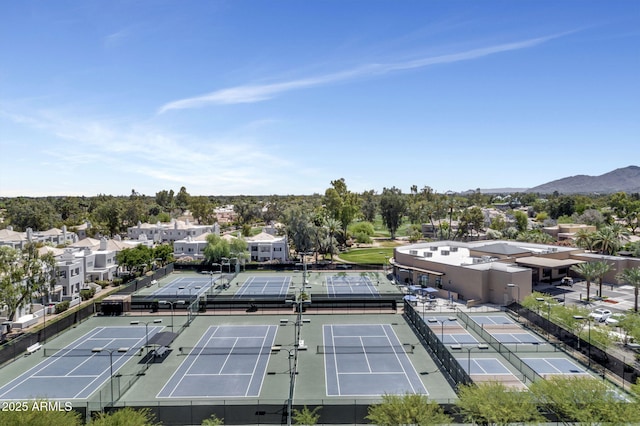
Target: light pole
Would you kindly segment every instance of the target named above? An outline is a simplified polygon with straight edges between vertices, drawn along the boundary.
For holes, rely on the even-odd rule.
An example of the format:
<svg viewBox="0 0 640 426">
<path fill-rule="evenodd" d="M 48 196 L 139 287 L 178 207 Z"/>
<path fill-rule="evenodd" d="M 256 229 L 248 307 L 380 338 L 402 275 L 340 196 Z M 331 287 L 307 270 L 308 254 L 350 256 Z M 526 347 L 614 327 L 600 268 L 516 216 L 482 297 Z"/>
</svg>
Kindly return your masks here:
<svg viewBox="0 0 640 426">
<path fill-rule="evenodd" d="M 157 302 L 160 304 L 169 304 L 171 308 L 171 323 L 170 328 L 171 326 L 171 330 L 173 333 L 174 327 L 173 329 L 174 323 L 174 306 L 177 304 L 183 304 L 187 303 L 183 300 L 173 301 L 161 300 Z"/>
<path fill-rule="evenodd" d="M 591 333 L 590 335 L 591 327 L 591 322 L 590 317 L 586 317 L 581 315 L 574 315 L 573 317 L 574 319 L 582 321 L 587 320 L 588 326 L 588 365 L 590 368 L 591 356 Z M 580 349 L 580 337 L 578 334 L 578 349 Z M 582 331 L 582 326 L 581 329 Z"/>
<path fill-rule="evenodd" d="M 470 346 L 466 347 L 459 344 L 458 344 L 450 346 L 452 350 L 460 350 L 464 349 L 467 350 L 468 354 L 467 361 L 468 359 L 468 363 L 467 373 L 470 377 L 471 374 L 470 363 L 470 354 L 474 349 L 483 350 L 487 350 L 488 346 L 485 344 L 477 344 L 477 346 Z"/>
<path fill-rule="evenodd" d="M 98 347 L 99 348 L 93 348 L 92 351 L 94 353 L 108 352 L 110 361 L 110 374 L 111 406 L 113 406 L 114 402 L 113 377 L 113 361 L 112 356 L 114 352 L 125 353 L 129 351 L 129 347 L 123 347 L 115 349 L 102 348 Z"/>
<path fill-rule="evenodd" d="M 135 321 L 131 321 L 130 324 L 133 325 L 138 325 L 141 323 L 145 324 L 145 331 L 146 343 L 145 347 L 147 348 L 147 356 L 149 351 L 148 347 L 149 345 L 148 326 L 149 324 L 160 323 L 162 322 L 162 319 L 155 319 L 155 320 L 148 322 L 143 322 L 137 320 Z"/>
<path fill-rule="evenodd" d="M 292 361 L 294 361 L 294 365 L 296 364 L 295 359 L 296 354 L 294 349 L 287 350 L 288 354 L 289 372 L 290 378 L 289 376 L 290 381 L 289 386 L 289 396 L 287 402 L 287 425 L 290 426 L 292 425 L 292 403 L 294 394 L 295 372 L 292 366 Z"/>
<path fill-rule="evenodd" d="M 457 317 L 448 317 L 450 318 L 440 320 L 436 318 L 429 318 L 427 321 L 430 323 L 436 323 L 436 322 L 441 324 L 441 341 L 444 345 L 444 337 L 443 339 L 444 332 L 444 323 L 447 322 L 452 322 L 457 321 Z"/>
<path fill-rule="evenodd" d="M 537 297 L 536 300 L 539 302 L 545 303 L 547 307 L 547 324 L 545 328 L 546 333 L 547 335 L 547 339 L 549 339 L 550 315 L 551 305 L 545 298 L 541 297 Z"/>
</svg>

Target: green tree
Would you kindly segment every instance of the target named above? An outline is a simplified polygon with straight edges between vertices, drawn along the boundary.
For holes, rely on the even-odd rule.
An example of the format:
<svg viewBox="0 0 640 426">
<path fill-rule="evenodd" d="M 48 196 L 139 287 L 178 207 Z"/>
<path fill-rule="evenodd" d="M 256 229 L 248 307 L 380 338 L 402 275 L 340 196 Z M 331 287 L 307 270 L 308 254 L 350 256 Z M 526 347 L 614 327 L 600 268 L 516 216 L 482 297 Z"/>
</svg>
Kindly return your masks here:
<svg viewBox="0 0 640 426">
<path fill-rule="evenodd" d="M 212 414 L 209 418 L 205 419 L 201 424 L 201 426 L 216 426 L 223 425 L 224 423 L 224 419 L 219 418 L 214 414 Z"/>
<path fill-rule="evenodd" d="M 396 233 L 402 221 L 403 216 L 406 212 L 406 199 L 401 190 L 395 187 L 390 188 L 384 188 L 380 200 L 380 209 L 383 222 L 391 234 L 391 239 L 395 239 Z"/>
<path fill-rule="evenodd" d="M 615 224 L 613 225 L 601 227 L 595 234 L 594 239 L 594 247 L 603 254 L 612 255 L 616 253 L 622 245 L 624 241 L 628 239 L 629 232 L 619 224 Z"/>
<path fill-rule="evenodd" d="M 590 299 L 590 286 L 592 282 L 598 278 L 600 272 L 596 263 L 597 262 L 585 262 L 571 266 L 571 270 L 582 276 L 586 282 L 586 297 L 587 303 Z"/>
<path fill-rule="evenodd" d="M 538 405 L 545 410 L 556 414 L 564 424 L 591 426 L 606 424 L 611 425 L 618 425 L 637 424 L 640 420 L 640 411 L 637 403 L 629 403 L 623 400 L 611 389 L 607 383 L 590 377 L 571 376 L 567 377 L 559 376 L 553 376 L 543 380 L 538 380 L 530 385 L 530 389 Z"/>
<path fill-rule="evenodd" d="M 329 241 L 328 250 L 329 248 L 330 259 L 333 264 L 333 256 L 335 247 L 333 243 L 336 234 L 340 229 L 340 223 L 338 220 L 331 218 L 327 218 L 324 223 L 324 227 L 327 233 Z"/>
<path fill-rule="evenodd" d="M 162 266 L 166 265 L 174 261 L 173 254 L 173 247 L 169 244 L 160 244 L 153 249 L 153 253 L 154 259 L 158 259 Z"/>
<path fill-rule="evenodd" d="M 178 209 L 180 209 L 181 213 L 184 213 L 187 209 L 189 205 L 190 199 L 191 197 L 189 193 L 187 192 L 186 187 L 182 186 L 179 191 L 175 198 L 175 204 Z"/>
<path fill-rule="evenodd" d="M 320 417 L 319 411 L 322 409 L 322 406 L 318 406 L 311 410 L 305 405 L 302 410 L 293 409 L 292 417 L 296 425 L 304 425 L 311 426 L 316 425 Z"/>
<path fill-rule="evenodd" d="M 595 267 L 597 274 L 597 278 L 599 286 L 599 295 L 602 296 L 602 287 L 604 276 L 612 269 L 612 265 L 607 262 L 608 261 L 602 260 L 594 262 L 596 266 Z"/>
<path fill-rule="evenodd" d="M 156 193 L 155 198 L 156 203 L 161 207 L 164 212 L 171 212 L 175 205 L 174 194 L 173 190 L 166 191 L 168 190 L 163 190 Z"/>
<path fill-rule="evenodd" d="M 205 263 L 209 264 L 216 263 L 220 263 L 223 258 L 230 258 L 230 245 L 226 240 L 215 234 L 209 234 L 206 239 L 207 243 L 205 247 L 204 252 Z"/>
<path fill-rule="evenodd" d="M 574 237 L 574 242 L 577 247 L 580 247 L 590 251 L 594 249 L 595 232 L 588 231 L 584 229 L 579 229 L 576 233 Z"/>
<path fill-rule="evenodd" d="M 635 267 L 633 268 L 627 268 L 622 271 L 615 276 L 617 280 L 622 283 L 626 283 L 634 287 L 634 311 L 638 313 L 638 299 L 640 284 L 640 267 Z"/>
<path fill-rule="evenodd" d="M 18 309 L 27 305 L 35 295 L 46 295 L 55 283 L 56 273 L 55 258 L 49 253 L 40 257 L 36 244 L 28 244 L 22 251 L 6 246 L 0 246 L 0 303 L 7 307 L 9 321 L 14 320 Z"/>
<path fill-rule="evenodd" d="M 362 193 L 360 197 L 361 203 L 361 209 L 362 215 L 365 221 L 371 222 L 375 221 L 376 214 L 378 210 L 378 203 L 376 193 L 373 189 Z"/>
<path fill-rule="evenodd" d="M 190 204 L 189 204 L 191 213 L 194 219 L 198 220 L 198 224 L 211 224 L 215 222 L 215 205 L 210 201 L 208 197 L 204 196 L 194 196 L 190 198 Z"/>
<path fill-rule="evenodd" d="M 130 407 L 126 407 L 107 413 L 98 413 L 96 417 L 89 422 L 90 426 L 152 426 L 159 425 L 162 423 L 156 422 L 153 412 L 149 408 L 139 409 L 135 409 Z"/>
<path fill-rule="evenodd" d="M 543 420 L 530 393 L 507 388 L 502 382 L 488 382 L 475 385 L 461 386 L 458 393 L 459 398 L 455 404 L 466 420 L 475 424 L 506 425 L 524 422 L 537 422 Z"/>
<path fill-rule="evenodd" d="M 331 182 L 332 187 L 325 190 L 324 204 L 329 216 L 339 221 L 341 226 L 342 234 L 346 240 L 347 237 L 347 229 L 349 225 L 360 211 L 360 205 L 357 194 L 348 190 L 345 180 L 342 178 Z"/>
<path fill-rule="evenodd" d="M 416 425 L 422 426 L 446 424 L 451 422 L 451 418 L 447 415 L 438 403 L 429 400 L 425 395 L 407 393 L 403 395 L 398 395 L 386 394 L 382 396 L 382 402 L 379 404 L 370 405 L 368 411 L 366 418 L 374 424 L 381 426 Z"/>
<path fill-rule="evenodd" d="M 315 248 L 314 240 L 315 240 L 315 228 L 311 214 L 306 211 L 300 206 L 295 206 L 286 210 L 284 217 L 286 233 L 289 241 L 296 253 L 309 252 Z"/>
<path fill-rule="evenodd" d="M 119 233 L 123 224 L 123 209 L 121 201 L 113 197 L 110 197 L 106 200 L 99 203 L 93 214 L 94 220 L 92 220 L 92 224 L 102 232 L 112 236 Z"/>
<path fill-rule="evenodd" d="M 517 228 L 519 232 L 526 232 L 528 229 L 528 219 L 527 214 L 521 211 L 517 210 L 513 212 L 513 213 L 516 224 L 516 228 Z"/>
</svg>

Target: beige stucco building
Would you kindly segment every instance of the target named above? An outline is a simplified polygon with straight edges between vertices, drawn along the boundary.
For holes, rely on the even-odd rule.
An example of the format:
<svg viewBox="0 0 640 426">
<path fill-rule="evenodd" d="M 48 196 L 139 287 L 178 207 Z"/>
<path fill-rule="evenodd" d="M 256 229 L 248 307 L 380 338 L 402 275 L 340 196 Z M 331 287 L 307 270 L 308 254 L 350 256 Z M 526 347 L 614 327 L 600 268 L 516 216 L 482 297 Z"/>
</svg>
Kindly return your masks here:
<svg viewBox="0 0 640 426">
<path fill-rule="evenodd" d="M 396 248 L 391 262 L 394 275 L 399 282 L 426 285 L 440 290 L 440 295 L 449 295 L 453 298 L 484 303 L 505 304 L 512 300 L 521 299 L 532 293 L 538 283 L 559 281 L 565 276 L 574 274 L 570 271 L 571 266 L 586 261 L 578 255 L 584 255 L 583 249 L 508 241 L 488 241 L 468 242 L 440 241 L 405 246 Z"/>
</svg>

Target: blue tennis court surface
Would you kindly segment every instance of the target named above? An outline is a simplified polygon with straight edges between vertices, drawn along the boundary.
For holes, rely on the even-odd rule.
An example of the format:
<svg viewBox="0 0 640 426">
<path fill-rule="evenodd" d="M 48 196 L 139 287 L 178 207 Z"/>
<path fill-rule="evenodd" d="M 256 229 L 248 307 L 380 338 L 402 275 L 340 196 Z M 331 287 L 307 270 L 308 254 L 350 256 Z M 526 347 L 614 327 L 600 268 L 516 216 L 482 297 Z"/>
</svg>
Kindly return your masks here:
<svg viewBox="0 0 640 426">
<path fill-rule="evenodd" d="M 479 315 L 474 315 L 470 317 L 475 323 L 486 325 L 504 325 L 511 324 L 518 325 L 515 321 L 509 317 L 505 315 L 487 315 L 483 316 Z"/>
<path fill-rule="evenodd" d="M 214 282 L 220 278 L 220 275 L 216 276 L 204 278 L 186 277 L 177 278 L 165 285 L 152 292 L 151 295 L 156 298 L 169 297 L 174 298 L 178 297 L 191 298 L 195 298 L 205 294 Z"/>
<path fill-rule="evenodd" d="M 326 278 L 327 291 L 328 297 L 351 297 L 355 296 L 360 297 L 380 297 L 379 291 L 369 277 L 365 276 L 349 276 L 335 275 Z"/>
<path fill-rule="evenodd" d="M 458 362 L 469 375 L 497 375 L 512 374 L 508 368 L 499 360 L 495 358 L 474 358 L 472 353 L 470 358 L 466 357 L 455 358 Z"/>
<path fill-rule="evenodd" d="M 426 395 L 428 393 L 393 329 L 389 324 L 364 324 L 360 325 L 323 325 L 323 335 L 325 348 L 324 355 L 327 396 L 377 396 L 385 394 L 402 394 L 407 392 Z"/>
<path fill-rule="evenodd" d="M 291 285 L 291 277 L 287 276 L 251 276 L 246 280 L 234 295 L 234 298 L 253 298 L 276 297 L 282 297 L 286 296 Z"/>
<path fill-rule="evenodd" d="M 577 375 L 588 374 L 586 370 L 577 365 L 567 358 L 522 358 L 523 361 L 539 374 L 544 377 L 550 375 Z"/>
<path fill-rule="evenodd" d="M 195 347 L 191 349 L 185 359 L 156 397 L 160 398 L 259 397 L 270 353 L 275 338 L 277 327 L 272 325 L 268 326 L 210 326 Z"/>
<path fill-rule="evenodd" d="M 136 354 L 146 341 L 145 327 L 130 327 L 99 327 L 81 337 L 12 381 L 0 388 L 0 400 L 10 400 L 39 398 L 54 399 L 86 399 L 109 380 L 112 366 L 114 374 L 128 361 L 130 356 Z M 148 327 L 150 338 L 164 327 Z M 119 352 L 118 348 L 129 348 L 124 352 Z M 102 352 L 94 352 L 98 348 L 102 348 Z"/>
</svg>

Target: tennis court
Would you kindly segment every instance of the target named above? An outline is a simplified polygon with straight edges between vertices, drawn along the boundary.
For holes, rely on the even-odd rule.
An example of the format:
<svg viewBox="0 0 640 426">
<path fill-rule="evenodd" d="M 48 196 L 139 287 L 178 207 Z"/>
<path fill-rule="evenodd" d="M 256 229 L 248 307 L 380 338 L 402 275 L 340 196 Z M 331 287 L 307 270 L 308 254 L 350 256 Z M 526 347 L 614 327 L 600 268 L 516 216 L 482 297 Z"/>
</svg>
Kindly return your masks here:
<svg viewBox="0 0 640 426">
<path fill-rule="evenodd" d="M 437 316 L 426 318 L 426 322 L 433 332 L 444 344 L 475 344 L 479 341 L 472 335 L 454 319 L 448 317 Z"/>
<path fill-rule="evenodd" d="M 54 399 L 86 399 L 108 381 L 112 370 L 114 374 L 128 361 L 130 356 L 137 354 L 148 338 L 145 334 L 147 329 L 150 337 L 164 328 L 160 326 L 144 327 L 114 327 L 99 327 L 79 338 L 59 351 L 47 348 L 43 352 L 54 353 L 37 365 L 10 382 L 0 389 L 0 400 L 14 400 L 39 398 Z"/>
<path fill-rule="evenodd" d="M 181 297 L 190 299 L 199 297 L 207 292 L 213 283 L 221 278 L 219 275 L 205 278 L 183 277 L 177 278 L 149 294 L 155 298 L 172 298 Z"/>
<path fill-rule="evenodd" d="M 350 297 L 354 296 L 361 297 L 380 297 L 379 291 L 369 277 L 365 275 L 360 276 L 338 275 L 335 275 L 326 277 L 327 293 L 329 297 Z"/>
<path fill-rule="evenodd" d="M 235 293 L 233 297 L 236 298 L 260 298 L 281 297 L 285 297 L 287 294 L 291 285 L 291 276 L 250 276 Z"/>
<path fill-rule="evenodd" d="M 583 368 L 575 364 L 574 362 L 567 358 L 561 358 L 522 358 L 522 361 L 543 377 L 546 377 L 552 375 L 588 375 L 589 373 Z"/>
<path fill-rule="evenodd" d="M 180 352 L 188 353 L 181 364 L 158 394 L 156 398 L 219 398 L 242 397 L 259 397 L 269 357 L 278 326 L 264 325 L 210 326 L 194 348 L 180 348 Z"/>
<path fill-rule="evenodd" d="M 401 344 L 391 324 L 350 324 L 348 325 L 323 325 L 324 359 L 327 396 L 377 396 L 385 394 L 401 394 L 405 393 L 428 394 L 406 352 L 405 345 Z"/>
</svg>

